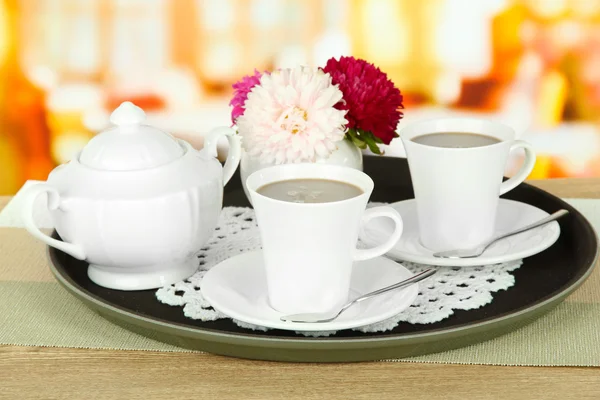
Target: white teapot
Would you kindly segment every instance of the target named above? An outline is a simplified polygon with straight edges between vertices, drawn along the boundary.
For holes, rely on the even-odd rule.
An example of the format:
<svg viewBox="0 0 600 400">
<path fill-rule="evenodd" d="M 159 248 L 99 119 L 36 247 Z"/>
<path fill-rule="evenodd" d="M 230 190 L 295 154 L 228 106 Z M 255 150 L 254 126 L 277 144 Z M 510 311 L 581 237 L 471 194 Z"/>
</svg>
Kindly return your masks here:
<svg viewBox="0 0 600 400">
<path fill-rule="evenodd" d="M 226 127 L 216 128 L 207 135 L 203 151 L 197 151 L 189 144 L 155 128 L 143 124 L 145 117 L 143 110 L 129 102 L 124 102 L 111 114 L 111 122 L 116 126 L 95 136 L 72 161 L 57 167 L 50 173 L 47 182 L 35 184 L 25 190 L 22 216 L 26 229 L 34 236 L 47 244 L 89 264 L 88 275 L 93 282 L 105 287 L 123 290 L 141 290 L 161 287 L 189 277 L 195 272 L 198 264 L 196 254 L 208 240 L 217 224 L 222 207 L 223 187 L 233 175 L 239 163 L 241 148 L 239 138 L 232 129 Z M 43 234 L 33 221 L 33 208 L 36 198 L 45 192 L 48 196 L 48 206 L 56 230 L 62 241 Z M 223 168 L 217 158 L 217 140 L 224 135 L 229 143 L 229 154 Z"/>
</svg>

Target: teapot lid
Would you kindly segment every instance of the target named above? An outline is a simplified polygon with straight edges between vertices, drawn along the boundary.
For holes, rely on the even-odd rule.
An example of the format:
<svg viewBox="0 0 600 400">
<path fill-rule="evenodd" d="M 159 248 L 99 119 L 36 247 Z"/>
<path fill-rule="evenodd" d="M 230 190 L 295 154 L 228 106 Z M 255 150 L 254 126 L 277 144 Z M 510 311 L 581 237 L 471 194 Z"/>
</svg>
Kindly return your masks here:
<svg viewBox="0 0 600 400">
<path fill-rule="evenodd" d="M 147 169 L 164 165 L 184 155 L 184 149 L 173 136 L 156 128 L 144 124 L 146 115 L 142 109 L 130 102 L 125 101 L 110 116 L 110 122 L 116 126 L 98 134 L 89 141 L 79 155 L 79 163 L 95 169 L 113 171 L 127 171 Z"/>
</svg>

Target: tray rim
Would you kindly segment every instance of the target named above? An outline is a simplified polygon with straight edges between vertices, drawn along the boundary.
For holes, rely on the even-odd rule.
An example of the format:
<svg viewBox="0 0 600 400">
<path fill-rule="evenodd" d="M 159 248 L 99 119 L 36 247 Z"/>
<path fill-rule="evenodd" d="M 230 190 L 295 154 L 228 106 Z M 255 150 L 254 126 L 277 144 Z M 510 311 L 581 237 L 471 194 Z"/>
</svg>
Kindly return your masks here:
<svg viewBox="0 0 600 400">
<path fill-rule="evenodd" d="M 479 322 L 466 323 L 459 326 L 448 328 L 440 328 L 430 332 L 422 332 L 374 337 L 341 338 L 331 337 L 293 337 L 267 336 L 251 331 L 247 333 L 230 333 L 207 328 L 192 327 L 174 322 L 169 322 L 156 318 L 139 315 L 115 305 L 109 304 L 80 289 L 61 274 L 55 267 L 52 252 L 57 250 L 47 247 L 46 251 L 51 271 L 60 284 L 79 299 L 96 306 L 96 311 L 105 311 L 126 323 L 131 323 L 148 330 L 147 324 L 155 328 L 161 328 L 160 331 L 177 334 L 197 340 L 236 345 L 302 350 L 303 346 L 310 345 L 311 350 L 327 350 L 342 349 L 367 350 L 373 347 L 393 346 L 400 344 L 408 344 L 414 341 L 425 342 L 452 337 L 468 336 L 472 332 L 477 332 L 484 328 L 491 330 L 496 326 L 501 327 L 514 321 L 518 322 L 525 319 L 527 315 L 537 315 L 536 311 L 540 311 L 557 304 L 581 286 L 590 275 L 596 267 L 600 251 L 598 244 L 598 234 L 587 218 L 577 211 L 587 226 L 593 234 L 596 245 L 595 253 L 585 272 L 576 280 L 562 290 L 538 301 L 534 304 L 519 310 L 502 314 Z M 550 193 L 531 185 L 524 183 L 531 190 L 542 192 L 569 207 L 574 208 L 562 199 Z M 358 360 L 376 359 L 367 357 L 354 357 Z M 279 359 L 271 357 L 267 359 Z"/>
<path fill-rule="evenodd" d="M 158 319 L 142 316 L 101 301 L 75 287 L 56 270 L 52 262 L 50 267 L 53 274 L 60 284 L 73 294 L 117 315 L 126 316 L 132 319 L 174 330 L 179 330 L 196 335 L 214 336 L 220 338 L 230 338 L 236 340 L 243 340 L 265 342 L 303 343 L 313 345 L 320 344 L 345 343 L 358 344 L 362 343 L 385 342 L 437 337 L 471 330 L 508 321 L 541 308 L 569 295 L 585 281 L 593 271 L 597 263 L 598 257 L 598 251 L 596 251 L 592 267 L 573 284 L 564 290 L 528 308 L 480 322 L 466 324 L 457 327 L 440 329 L 430 332 L 424 332 L 391 336 L 347 338 L 323 337 L 303 337 L 293 338 L 273 336 L 261 336 L 250 333 L 240 333 L 236 334 L 221 332 L 206 328 L 194 328 L 176 323 L 166 322 Z"/>
</svg>

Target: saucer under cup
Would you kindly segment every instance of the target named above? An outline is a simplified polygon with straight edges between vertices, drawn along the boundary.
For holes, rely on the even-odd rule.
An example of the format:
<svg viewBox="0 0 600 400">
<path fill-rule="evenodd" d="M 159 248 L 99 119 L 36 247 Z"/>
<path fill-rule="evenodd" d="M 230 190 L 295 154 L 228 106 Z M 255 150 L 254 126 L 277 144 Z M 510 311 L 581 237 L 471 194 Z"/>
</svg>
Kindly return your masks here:
<svg viewBox="0 0 600 400">
<path fill-rule="evenodd" d="M 269 305 L 263 251 L 255 251 L 234 256 L 211 268 L 204 276 L 200 286 L 203 297 L 218 311 L 236 320 L 263 327 L 296 331 L 334 331 L 358 327 L 383 321 L 400 313 L 413 303 L 418 293 L 418 284 L 414 284 L 406 288 L 388 292 L 352 306 L 333 321 L 325 323 L 299 323 L 279 320 L 285 314 L 275 310 Z M 414 275 L 401 265 L 384 257 L 378 257 L 371 260 L 353 262 L 349 293 L 351 299 L 398 282 Z"/>
<path fill-rule="evenodd" d="M 459 266 L 463 267 L 485 265 L 507 262 L 524 258 L 541 252 L 554 244 L 560 235 L 560 225 L 555 221 L 498 241 L 485 250 L 481 256 L 474 258 L 452 259 L 434 257 L 432 251 L 421 245 L 416 201 L 412 199 L 395 203 L 388 205 L 400 213 L 404 223 L 404 229 L 402 237 L 387 255 L 397 260 L 414 262 L 421 264 L 441 266 Z M 495 223 L 494 236 L 506 233 L 540 220 L 550 214 L 534 206 L 528 204 L 500 198 Z M 393 226 L 384 219 L 378 219 L 370 221 L 361 233 L 360 239 L 368 245 L 375 245 L 386 238 Z"/>
</svg>

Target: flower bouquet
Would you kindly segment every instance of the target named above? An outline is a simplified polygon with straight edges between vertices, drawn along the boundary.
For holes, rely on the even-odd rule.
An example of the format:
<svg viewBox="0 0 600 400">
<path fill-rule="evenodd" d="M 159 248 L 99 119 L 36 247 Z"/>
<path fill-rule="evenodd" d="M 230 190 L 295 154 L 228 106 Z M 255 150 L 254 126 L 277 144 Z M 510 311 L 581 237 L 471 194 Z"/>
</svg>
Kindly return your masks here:
<svg viewBox="0 0 600 400">
<path fill-rule="evenodd" d="M 324 67 L 298 67 L 261 73 L 255 70 L 254 75 L 247 76 L 233 85 L 234 95 L 230 103 L 232 107 L 232 121 L 241 137 L 244 151 L 241 164 L 242 179 L 261 167 L 276 164 L 306 162 L 318 162 L 335 163 L 362 169 L 362 150 L 367 148 L 373 153 L 382 155 L 381 144 L 387 145 L 398 136 L 396 128 L 403 115 L 403 95 L 379 68 L 363 60 L 352 57 L 342 57 L 338 60 L 330 58 Z"/>
</svg>

